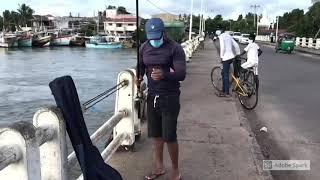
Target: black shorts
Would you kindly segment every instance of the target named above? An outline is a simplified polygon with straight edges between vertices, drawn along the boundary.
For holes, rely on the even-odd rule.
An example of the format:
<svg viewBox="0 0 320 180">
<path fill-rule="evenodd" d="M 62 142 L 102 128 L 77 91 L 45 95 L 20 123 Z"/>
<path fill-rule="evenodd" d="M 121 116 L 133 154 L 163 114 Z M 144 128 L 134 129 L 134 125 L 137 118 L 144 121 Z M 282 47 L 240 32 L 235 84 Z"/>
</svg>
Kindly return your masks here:
<svg viewBox="0 0 320 180">
<path fill-rule="evenodd" d="M 166 142 L 176 142 L 177 140 L 177 121 L 180 110 L 180 99 L 179 95 L 155 96 L 153 96 L 149 95 L 147 99 L 147 104 L 148 132 L 148 136 L 154 138 L 161 138 Z"/>
</svg>

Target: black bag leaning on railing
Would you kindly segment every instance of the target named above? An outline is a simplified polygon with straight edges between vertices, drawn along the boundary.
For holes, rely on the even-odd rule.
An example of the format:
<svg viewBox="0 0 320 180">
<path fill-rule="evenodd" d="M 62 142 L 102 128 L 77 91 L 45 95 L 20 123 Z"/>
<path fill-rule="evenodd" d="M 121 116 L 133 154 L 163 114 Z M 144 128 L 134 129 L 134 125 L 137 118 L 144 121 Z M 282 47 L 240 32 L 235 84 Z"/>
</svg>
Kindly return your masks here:
<svg viewBox="0 0 320 180">
<path fill-rule="evenodd" d="M 118 171 L 117 171 L 110 166 L 105 163 L 100 154 L 97 148 L 93 145 L 91 140 L 84 120 L 83 115 L 76 88 L 72 79 L 70 76 L 63 76 L 56 79 L 49 84 L 51 90 L 56 102 L 58 108 L 62 111 L 63 117 L 66 123 L 66 128 L 70 138 L 73 147 L 75 152 L 83 174 L 84 180 L 122 180 L 122 178 Z"/>
</svg>

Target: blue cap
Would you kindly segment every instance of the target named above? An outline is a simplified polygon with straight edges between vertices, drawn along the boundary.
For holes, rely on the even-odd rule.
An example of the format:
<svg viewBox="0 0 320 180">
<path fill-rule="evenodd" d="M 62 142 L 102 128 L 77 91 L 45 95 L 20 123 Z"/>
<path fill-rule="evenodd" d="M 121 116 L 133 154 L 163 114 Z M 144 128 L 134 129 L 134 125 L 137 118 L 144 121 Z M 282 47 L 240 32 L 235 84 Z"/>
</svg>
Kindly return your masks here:
<svg viewBox="0 0 320 180">
<path fill-rule="evenodd" d="M 163 21 L 159 18 L 150 18 L 146 23 L 145 28 L 148 40 L 157 40 L 161 39 L 162 36 L 165 29 Z"/>
</svg>

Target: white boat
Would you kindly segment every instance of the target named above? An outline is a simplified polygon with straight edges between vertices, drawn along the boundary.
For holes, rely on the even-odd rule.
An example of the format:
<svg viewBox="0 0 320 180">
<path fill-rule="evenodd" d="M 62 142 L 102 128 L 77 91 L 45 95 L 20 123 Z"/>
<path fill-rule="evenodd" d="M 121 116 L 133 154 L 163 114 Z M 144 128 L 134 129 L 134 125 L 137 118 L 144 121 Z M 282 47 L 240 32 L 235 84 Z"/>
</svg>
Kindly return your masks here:
<svg viewBox="0 0 320 180">
<path fill-rule="evenodd" d="M 56 31 L 56 32 L 52 34 L 52 37 L 50 45 L 53 46 L 69 46 L 70 44 L 71 39 L 72 41 L 73 35 L 68 31 Z"/>
<path fill-rule="evenodd" d="M 0 35 L 0 47 L 8 48 L 15 47 L 17 40 L 16 42 L 17 37 L 13 35 L 7 35 L 2 32 Z"/>
<path fill-rule="evenodd" d="M 89 48 L 107 49 L 116 49 L 123 48 L 123 46 L 121 42 L 109 42 L 105 40 L 107 39 L 103 36 L 95 36 L 91 38 L 89 42 L 86 42 L 86 47 Z"/>
<path fill-rule="evenodd" d="M 91 48 L 104 49 L 118 49 L 123 48 L 122 44 L 118 42 L 87 42 L 86 45 L 87 48 Z"/>
</svg>

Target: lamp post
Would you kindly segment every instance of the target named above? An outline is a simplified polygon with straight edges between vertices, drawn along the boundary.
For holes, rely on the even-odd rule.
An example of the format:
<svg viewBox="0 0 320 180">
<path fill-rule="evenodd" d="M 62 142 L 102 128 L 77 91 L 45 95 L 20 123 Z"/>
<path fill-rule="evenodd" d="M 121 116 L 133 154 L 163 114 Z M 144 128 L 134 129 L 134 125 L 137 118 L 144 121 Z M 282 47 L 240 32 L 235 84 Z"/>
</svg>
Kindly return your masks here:
<svg viewBox="0 0 320 180">
<path fill-rule="evenodd" d="M 193 22 L 192 24 L 193 18 L 193 0 L 191 0 L 191 8 L 190 12 L 191 10 L 190 14 L 190 18 L 189 33 L 189 40 L 193 39 L 192 38 L 191 34 L 192 36 L 192 26 Z"/>
<path fill-rule="evenodd" d="M 276 22 L 277 20 L 276 24 L 277 22 L 276 29 L 276 42 L 278 42 L 278 37 L 279 23 L 279 16 L 277 16 Z"/>
</svg>

